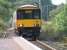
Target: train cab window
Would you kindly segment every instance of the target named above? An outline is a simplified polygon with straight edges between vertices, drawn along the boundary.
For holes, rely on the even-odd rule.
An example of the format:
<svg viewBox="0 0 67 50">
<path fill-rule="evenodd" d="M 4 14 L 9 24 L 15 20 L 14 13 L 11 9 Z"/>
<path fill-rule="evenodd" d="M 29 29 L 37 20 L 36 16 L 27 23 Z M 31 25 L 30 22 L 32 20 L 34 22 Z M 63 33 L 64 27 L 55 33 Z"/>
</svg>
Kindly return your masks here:
<svg viewBox="0 0 67 50">
<path fill-rule="evenodd" d="M 17 11 L 17 19 L 22 19 L 23 17 L 23 12 L 21 11 Z"/>
<path fill-rule="evenodd" d="M 17 13 L 17 19 L 39 19 L 40 17 L 40 13 L 39 9 L 35 9 L 31 10 L 18 10 Z"/>
<path fill-rule="evenodd" d="M 39 9 L 35 9 L 34 11 L 33 9 L 33 18 L 36 19 L 40 19 L 40 10 Z"/>
<path fill-rule="evenodd" d="M 32 17 L 32 11 L 26 10 L 18 10 L 17 13 L 17 19 L 31 19 Z"/>
<path fill-rule="evenodd" d="M 32 9 L 31 11 L 29 10 L 25 10 L 23 14 L 23 19 L 32 19 Z"/>
</svg>

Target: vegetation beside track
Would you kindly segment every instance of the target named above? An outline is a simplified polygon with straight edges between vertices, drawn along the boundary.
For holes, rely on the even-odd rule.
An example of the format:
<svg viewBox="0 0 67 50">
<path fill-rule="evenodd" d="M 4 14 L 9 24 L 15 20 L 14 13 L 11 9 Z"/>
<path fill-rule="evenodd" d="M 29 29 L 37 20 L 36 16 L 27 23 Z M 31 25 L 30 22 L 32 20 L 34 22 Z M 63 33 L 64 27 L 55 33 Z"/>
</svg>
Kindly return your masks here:
<svg viewBox="0 0 67 50">
<path fill-rule="evenodd" d="M 50 14 L 52 18 L 50 18 L 50 20 L 46 22 L 45 20 L 46 24 L 44 23 L 42 26 L 43 31 L 44 29 L 44 35 L 47 34 L 46 36 L 48 37 L 43 36 L 45 37 L 42 38 L 47 39 L 49 39 L 50 41 L 50 39 L 54 41 L 62 41 L 66 38 L 63 37 L 67 37 L 67 13 L 66 15 L 67 11 L 67 5 L 62 5 L 56 9 L 52 11 L 51 12 Z M 60 7 L 60 11 L 59 9 Z"/>
</svg>

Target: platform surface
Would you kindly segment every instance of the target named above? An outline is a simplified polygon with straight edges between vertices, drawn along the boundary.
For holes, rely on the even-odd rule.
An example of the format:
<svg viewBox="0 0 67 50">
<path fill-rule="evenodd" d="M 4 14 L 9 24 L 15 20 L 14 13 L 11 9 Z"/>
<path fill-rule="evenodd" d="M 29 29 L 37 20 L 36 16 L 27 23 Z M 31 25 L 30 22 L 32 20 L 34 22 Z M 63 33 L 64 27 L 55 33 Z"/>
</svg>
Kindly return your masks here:
<svg viewBox="0 0 67 50">
<path fill-rule="evenodd" d="M 0 39 L 0 50 L 23 50 L 12 40 L 14 39 Z"/>
<path fill-rule="evenodd" d="M 0 50 L 42 50 L 40 48 L 30 42 L 25 39 L 21 37 L 11 37 L 13 38 L 1 39 L 0 37 Z"/>
</svg>

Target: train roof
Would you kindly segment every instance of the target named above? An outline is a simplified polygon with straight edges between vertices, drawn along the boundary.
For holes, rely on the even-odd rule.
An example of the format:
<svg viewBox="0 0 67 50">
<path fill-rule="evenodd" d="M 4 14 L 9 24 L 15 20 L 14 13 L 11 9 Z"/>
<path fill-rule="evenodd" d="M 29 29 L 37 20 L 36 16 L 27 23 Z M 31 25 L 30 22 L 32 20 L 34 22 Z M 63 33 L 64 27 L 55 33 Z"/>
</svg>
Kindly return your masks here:
<svg viewBox="0 0 67 50">
<path fill-rule="evenodd" d="M 38 6 L 27 4 L 29 5 L 23 5 L 18 8 L 29 7 L 36 7 Z"/>
<path fill-rule="evenodd" d="M 34 8 L 33 9 L 37 8 L 35 9 L 40 8 L 38 6 L 34 5 L 26 4 L 28 5 L 23 5 L 18 7 L 18 9 L 27 9 L 30 8 L 28 9 L 32 8 L 30 9 Z"/>
</svg>

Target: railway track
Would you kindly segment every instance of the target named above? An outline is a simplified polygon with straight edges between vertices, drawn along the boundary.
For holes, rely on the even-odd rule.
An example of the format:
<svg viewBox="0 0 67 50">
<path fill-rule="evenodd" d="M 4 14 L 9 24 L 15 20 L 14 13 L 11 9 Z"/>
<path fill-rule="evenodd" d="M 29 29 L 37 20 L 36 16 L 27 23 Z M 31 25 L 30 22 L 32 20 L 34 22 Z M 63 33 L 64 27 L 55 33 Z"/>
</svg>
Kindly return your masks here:
<svg viewBox="0 0 67 50">
<path fill-rule="evenodd" d="M 38 41 L 31 41 L 31 42 L 43 50 L 55 50 L 57 49 L 53 48 L 45 43 L 42 42 L 42 41 L 36 40 Z"/>
<path fill-rule="evenodd" d="M 43 50 L 57 50 L 53 48 L 45 43 L 43 43 L 42 41 L 36 40 L 36 41 L 29 41 L 32 42 L 35 45 Z M 8 32 L 10 36 L 9 37 L 11 36 L 11 37 L 16 35 L 14 35 L 14 32 L 10 31 Z M 13 33 L 11 34 L 11 33 Z M 11 33 L 10 32 L 11 32 Z"/>
</svg>

